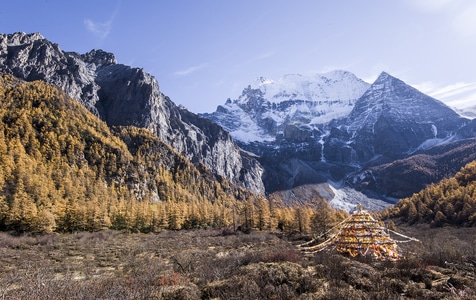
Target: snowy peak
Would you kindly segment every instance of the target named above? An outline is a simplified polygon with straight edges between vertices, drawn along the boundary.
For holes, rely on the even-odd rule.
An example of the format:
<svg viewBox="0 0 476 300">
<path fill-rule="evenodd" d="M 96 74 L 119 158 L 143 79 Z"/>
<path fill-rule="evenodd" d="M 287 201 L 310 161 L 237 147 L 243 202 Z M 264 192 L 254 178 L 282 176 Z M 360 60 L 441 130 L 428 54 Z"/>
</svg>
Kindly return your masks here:
<svg viewBox="0 0 476 300">
<path fill-rule="evenodd" d="M 345 122 L 345 127 L 352 139 L 352 144 L 356 153 L 357 160 L 361 162 L 370 160 L 376 155 L 382 155 L 393 159 L 400 158 L 415 151 L 425 149 L 443 143 L 448 142 L 467 121 L 442 102 L 422 93 L 398 79 L 386 73 L 382 73 L 357 102 L 354 108 Z"/>
<path fill-rule="evenodd" d="M 350 101 L 355 100 L 368 88 L 369 84 L 359 79 L 352 73 L 345 71 L 333 71 L 326 73 L 309 76 L 298 74 L 288 74 L 277 80 L 272 80 L 262 77 L 259 78 L 249 85 L 251 89 L 260 90 L 263 94 L 264 99 L 272 103 L 279 103 L 285 101 L 301 100 L 308 101 L 324 101 L 335 100 Z M 240 97 L 242 101 L 246 101 L 246 98 Z"/>
<path fill-rule="evenodd" d="M 236 100 L 229 100 L 223 106 L 219 106 L 216 112 L 203 115 L 225 128 L 238 141 L 243 143 L 258 142 L 270 142 L 280 138 L 290 137 L 291 132 L 306 130 L 315 130 L 334 119 L 341 119 L 349 114 L 358 98 L 365 92 L 370 85 L 349 72 L 343 71 L 333 71 L 328 73 L 309 76 L 298 74 L 288 74 L 277 80 L 273 80 L 261 77 L 250 84 Z"/>
<path fill-rule="evenodd" d="M 374 83 L 386 82 L 390 80 L 400 80 L 395 77 L 391 76 L 391 75 L 384 71 L 380 73 L 380 74 L 377 78 Z"/>
<path fill-rule="evenodd" d="M 422 93 L 401 80 L 390 75 L 388 73 L 382 72 L 376 80 L 355 104 L 354 108 L 348 118 L 354 122 L 354 126 L 361 126 L 360 122 L 375 123 L 381 115 L 391 116 L 403 120 L 417 120 L 420 122 L 432 122 L 435 120 L 440 120 L 450 118 L 457 118 L 458 116 L 453 110 L 440 101 Z"/>
</svg>

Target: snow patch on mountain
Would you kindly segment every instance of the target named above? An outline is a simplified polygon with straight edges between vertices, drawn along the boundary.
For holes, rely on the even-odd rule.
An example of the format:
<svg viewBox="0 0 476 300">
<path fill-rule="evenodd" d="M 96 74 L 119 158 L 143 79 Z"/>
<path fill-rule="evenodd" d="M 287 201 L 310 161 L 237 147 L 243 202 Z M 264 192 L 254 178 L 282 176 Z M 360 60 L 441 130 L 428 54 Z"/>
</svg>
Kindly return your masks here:
<svg viewBox="0 0 476 300">
<path fill-rule="evenodd" d="M 476 117 L 476 106 L 472 106 L 473 107 L 463 108 L 465 109 L 452 108 L 461 116 L 470 119 L 475 119 Z"/>
<path fill-rule="evenodd" d="M 408 155 L 412 154 L 418 151 L 422 151 L 433 147 L 438 146 L 452 142 L 455 140 L 455 136 L 450 136 L 446 138 L 434 138 L 425 140 L 424 142 L 419 145 L 416 149 L 408 151 Z"/>
<path fill-rule="evenodd" d="M 349 187 L 340 187 L 335 183 L 329 182 L 329 186 L 334 194 L 333 200 L 331 198 L 330 204 L 335 208 L 344 210 L 348 212 L 351 212 L 357 209 L 357 208 L 360 203 L 365 210 L 375 211 L 383 209 L 393 205 L 394 204 L 378 199 L 369 197 L 364 194 Z"/>
<path fill-rule="evenodd" d="M 239 106 L 235 103 L 228 102 L 225 106 L 220 106 L 219 110 L 226 110 L 226 113 L 214 113 L 214 121 L 219 124 L 227 131 L 228 131 L 233 138 L 244 143 L 248 143 L 254 141 L 265 142 L 274 140 L 274 137 L 268 134 Z"/>
</svg>

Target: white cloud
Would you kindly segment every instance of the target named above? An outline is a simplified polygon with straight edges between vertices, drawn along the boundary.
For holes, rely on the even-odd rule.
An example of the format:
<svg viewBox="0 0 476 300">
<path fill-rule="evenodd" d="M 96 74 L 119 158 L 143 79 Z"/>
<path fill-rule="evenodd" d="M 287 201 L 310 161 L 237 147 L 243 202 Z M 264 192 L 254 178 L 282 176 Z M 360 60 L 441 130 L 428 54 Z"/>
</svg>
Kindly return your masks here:
<svg viewBox="0 0 476 300">
<path fill-rule="evenodd" d="M 267 51 L 269 52 L 262 53 L 262 54 L 255 57 L 251 59 L 251 62 L 257 61 L 269 58 L 275 55 L 274 51 Z"/>
<path fill-rule="evenodd" d="M 84 22 L 85 25 L 87 30 L 102 40 L 104 40 L 110 33 L 112 29 L 114 21 L 119 10 L 119 4 L 116 9 L 113 11 L 112 15 L 107 21 L 103 22 L 96 22 L 90 19 L 85 19 Z"/>
<path fill-rule="evenodd" d="M 207 64 L 205 63 L 200 64 L 195 66 L 193 66 L 184 70 L 177 71 L 173 73 L 175 76 L 182 77 L 189 75 L 194 72 L 195 72 L 199 70 L 207 67 Z"/>
<path fill-rule="evenodd" d="M 84 22 L 88 31 L 89 31 L 98 37 L 102 39 L 105 39 L 109 34 L 111 30 L 112 26 L 112 20 L 102 23 L 95 22 L 89 19 L 85 19 Z"/>
<path fill-rule="evenodd" d="M 422 92 L 430 96 L 443 102 L 449 106 L 459 108 L 464 108 L 472 106 L 476 103 L 476 82 L 460 82 L 444 86 L 438 86 L 433 83 L 429 82 L 425 82 L 425 83 L 413 85 L 416 88 Z"/>
<path fill-rule="evenodd" d="M 468 83 L 461 82 L 453 84 L 437 89 L 436 88 L 432 94 L 436 96 L 446 98 L 451 97 L 465 93 L 473 91 L 476 91 L 476 83 Z"/>
</svg>

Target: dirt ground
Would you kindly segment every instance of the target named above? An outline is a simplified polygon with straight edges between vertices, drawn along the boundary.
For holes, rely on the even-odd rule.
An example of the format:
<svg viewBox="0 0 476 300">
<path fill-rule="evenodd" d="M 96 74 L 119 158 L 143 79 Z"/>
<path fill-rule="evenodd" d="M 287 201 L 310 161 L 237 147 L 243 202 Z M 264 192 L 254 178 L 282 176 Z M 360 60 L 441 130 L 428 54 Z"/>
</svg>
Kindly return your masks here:
<svg viewBox="0 0 476 300">
<path fill-rule="evenodd" d="M 352 259 L 337 253 L 323 252 L 312 255 L 304 255 L 295 246 L 306 238 L 298 234 L 288 235 L 267 232 L 235 233 L 229 230 L 216 229 L 185 231 L 167 231 L 157 234 L 131 234 L 114 231 L 36 236 L 14 236 L 0 232 L 0 299 L 337 299 L 474 299 L 476 295 L 476 228 L 455 228 L 451 227 L 434 229 L 425 226 L 409 227 L 398 227 L 399 232 L 421 239 L 421 243 L 412 242 L 399 245 L 407 254 L 407 259 L 399 262 L 378 262 L 365 258 Z"/>
</svg>

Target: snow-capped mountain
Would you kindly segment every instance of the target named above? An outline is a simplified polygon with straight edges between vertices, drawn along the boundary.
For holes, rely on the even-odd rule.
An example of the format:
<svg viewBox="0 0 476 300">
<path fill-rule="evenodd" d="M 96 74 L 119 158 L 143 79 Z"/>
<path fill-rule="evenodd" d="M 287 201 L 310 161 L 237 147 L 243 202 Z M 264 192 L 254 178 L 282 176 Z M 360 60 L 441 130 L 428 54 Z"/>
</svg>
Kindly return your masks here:
<svg viewBox="0 0 476 300">
<path fill-rule="evenodd" d="M 357 102 L 353 110 L 346 119 L 344 128 L 351 137 L 347 142 L 351 141 L 351 147 L 356 151 L 354 161 L 361 163 L 370 160 L 376 155 L 382 155 L 388 158 L 396 159 L 418 150 L 423 150 L 448 141 L 455 136 L 457 130 L 466 124 L 468 120 L 461 117 L 444 103 L 422 93 L 402 81 L 383 72 Z"/>
<path fill-rule="evenodd" d="M 384 72 L 371 85 L 343 70 L 313 76 L 287 75 L 277 81 L 261 78 L 249 85 L 236 100 L 229 99 L 213 113 L 203 115 L 225 128 L 242 148 L 257 155 L 264 168 L 263 179 L 267 193 L 279 194 L 284 202 L 300 201 L 314 197 L 326 198 L 337 207 L 351 208 L 365 201 L 367 208 L 383 206 L 380 200 L 395 201 L 392 194 L 381 195 L 381 191 L 390 189 L 377 188 L 374 183 L 378 181 L 369 167 L 392 162 L 439 145 L 449 144 L 463 137 L 467 138 L 472 135 L 472 127 L 468 127 L 469 119 L 464 118 L 441 102 L 422 93 L 398 79 Z M 365 191 L 371 200 L 367 201 L 354 189 Z M 408 190 L 403 194 L 416 192 Z"/>
<path fill-rule="evenodd" d="M 357 78 L 354 74 L 344 71 L 335 71 L 311 76 L 296 74 L 286 75 L 277 80 L 272 80 L 261 77 L 249 85 L 236 100 L 228 100 L 223 106 L 219 106 L 216 112 L 204 115 L 224 127 L 238 141 L 242 143 L 257 142 L 270 142 L 287 135 L 294 125 L 312 130 L 318 129 L 333 119 L 339 119 L 348 115 L 351 111 L 355 102 L 368 88 L 369 84 Z"/>
</svg>

